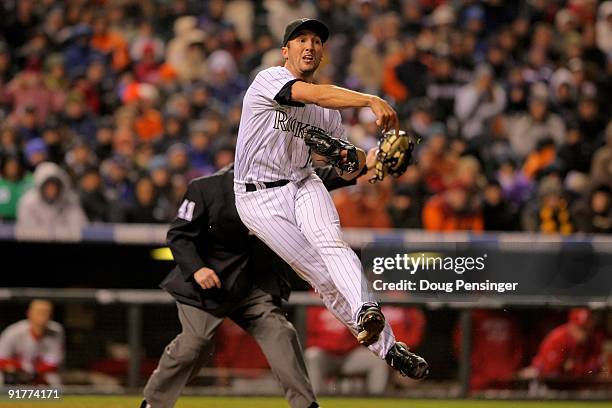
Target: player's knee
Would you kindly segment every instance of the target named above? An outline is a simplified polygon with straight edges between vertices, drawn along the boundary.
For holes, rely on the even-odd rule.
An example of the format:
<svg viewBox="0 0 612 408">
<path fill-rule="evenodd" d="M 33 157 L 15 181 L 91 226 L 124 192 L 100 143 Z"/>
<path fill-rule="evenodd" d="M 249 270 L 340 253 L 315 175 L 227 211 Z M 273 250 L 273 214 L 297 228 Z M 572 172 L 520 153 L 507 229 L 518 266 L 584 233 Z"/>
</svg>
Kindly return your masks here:
<svg viewBox="0 0 612 408">
<path fill-rule="evenodd" d="M 339 228 L 334 225 L 327 225 L 313 232 L 312 236 L 311 243 L 320 250 L 344 248 L 349 248 L 348 244 L 342 239 L 342 236 Z"/>
</svg>

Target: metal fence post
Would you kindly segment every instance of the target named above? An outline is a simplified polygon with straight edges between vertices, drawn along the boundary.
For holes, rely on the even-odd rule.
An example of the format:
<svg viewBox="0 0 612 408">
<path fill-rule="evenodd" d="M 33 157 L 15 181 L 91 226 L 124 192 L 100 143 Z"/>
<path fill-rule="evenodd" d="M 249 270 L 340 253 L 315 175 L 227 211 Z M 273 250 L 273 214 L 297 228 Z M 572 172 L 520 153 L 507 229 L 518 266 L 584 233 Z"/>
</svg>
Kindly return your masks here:
<svg viewBox="0 0 612 408">
<path fill-rule="evenodd" d="M 466 399 L 469 395 L 470 386 L 471 366 L 472 338 L 472 309 L 467 308 L 460 311 L 460 324 L 462 336 L 461 339 L 461 351 L 459 373 L 461 389 L 460 390 L 460 396 Z"/>
<path fill-rule="evenodd" d="M 130 354 L 129 358 L 128 377 L 128 387 L 135 390 L 140 384 L 140 372 L 142 349 L 142 304 L 128 304 L 128 341 Z"/>
</svg>

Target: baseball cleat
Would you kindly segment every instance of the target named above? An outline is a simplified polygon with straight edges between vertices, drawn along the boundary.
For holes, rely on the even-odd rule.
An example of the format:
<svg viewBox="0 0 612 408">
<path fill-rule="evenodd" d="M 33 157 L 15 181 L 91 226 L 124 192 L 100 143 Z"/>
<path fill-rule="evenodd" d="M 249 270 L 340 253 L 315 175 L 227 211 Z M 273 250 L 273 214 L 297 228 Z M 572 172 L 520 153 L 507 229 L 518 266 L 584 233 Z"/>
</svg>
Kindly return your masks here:
<svg viewBox="0 0 612 408">
<path fill-rule="evenodd" d="M 390 366 L 398 371 L 402 375 L 419 380 L 428 376 L 430 372 L 428 363 L 421 357 L 409 351 L 409 350 L 405 343 L 397 342 L 395 344 L 388 352 L 385 359 Z"/>
<path fill-rule="evenodd" d="M 381 311 L 379 306 L 375 305 L 365 305 L 360 313 L 358 326 L 359 330 L 357 338 L 358 342 L 366 347 L 376 342 L 385 325 L 385 318 Z"/>
</svg>

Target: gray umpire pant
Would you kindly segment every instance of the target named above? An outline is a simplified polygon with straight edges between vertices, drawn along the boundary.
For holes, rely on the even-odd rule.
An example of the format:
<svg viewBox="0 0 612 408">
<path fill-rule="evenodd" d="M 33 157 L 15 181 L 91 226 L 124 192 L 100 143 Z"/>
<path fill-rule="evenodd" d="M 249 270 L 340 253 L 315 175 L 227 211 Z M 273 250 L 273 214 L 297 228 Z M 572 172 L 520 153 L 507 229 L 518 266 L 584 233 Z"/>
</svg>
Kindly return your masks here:
<svg viewBox="0 0 612 408">
<path fill-rule="evenodd" d="M 316 400 L 307 372 L 296 330 L 273 301 L 272 296 L 261 290 L 256 288 L 243 300 L 229 307 L 227 315 L 255 339 L 261 348 L 271 367 L 274 376 L 283 388 L 286 398 L 292 408 L 306 408 L 311 406 Z M 195 307 L 177 303 L 179 317 L 183 330 L 165 349 L 155 370 L 149 379 L 144 389 L 144 398 L 154 408 L 169 408 L 173 407 L 185 385 L 196 377 L 201 367 L 211 357 L 212 343 L 215 332 L 224 319 L 213 315 Z M 237 348 L 236 353 L 243 352 Z"/>
</svg>

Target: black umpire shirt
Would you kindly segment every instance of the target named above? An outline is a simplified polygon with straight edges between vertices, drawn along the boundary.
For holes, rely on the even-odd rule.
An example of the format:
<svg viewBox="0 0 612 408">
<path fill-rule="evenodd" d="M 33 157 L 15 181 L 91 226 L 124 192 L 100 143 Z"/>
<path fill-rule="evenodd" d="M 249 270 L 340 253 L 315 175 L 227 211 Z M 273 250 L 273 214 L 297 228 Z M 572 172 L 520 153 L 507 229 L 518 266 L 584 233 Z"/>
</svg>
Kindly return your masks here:
<svg viewBox="0 0 612 408">
<path fill-rule="evenodd" d="M 160 285 L 178 301 L 214 313 L 223 310 L 224 306 L 242 299 L 255 285 L 278 299 L 288 299 L 290 288 L 287 276 L 291 268 L 257 238 L 250 234 L 240 219 L 236 209 L 233 188 L 233 164 L 212 175 L 191 180 L 175 221 L 171 225 L 167 235 L 167 241 L 177 265 L 169 274 Z M 331 166 L 315 169 L 328 190 L 355 184 L 356 178 L 350 181 L 342 179 Z M 192 276 L 201 267 L 207 267 L 215 271 L 222 283 L 222 288 L 202 289 Z"/>
</svg>

